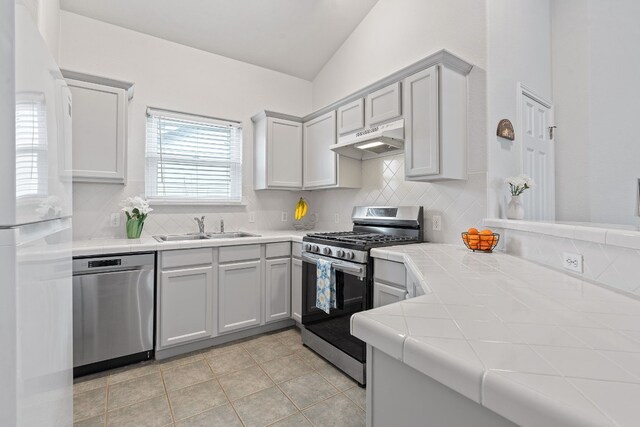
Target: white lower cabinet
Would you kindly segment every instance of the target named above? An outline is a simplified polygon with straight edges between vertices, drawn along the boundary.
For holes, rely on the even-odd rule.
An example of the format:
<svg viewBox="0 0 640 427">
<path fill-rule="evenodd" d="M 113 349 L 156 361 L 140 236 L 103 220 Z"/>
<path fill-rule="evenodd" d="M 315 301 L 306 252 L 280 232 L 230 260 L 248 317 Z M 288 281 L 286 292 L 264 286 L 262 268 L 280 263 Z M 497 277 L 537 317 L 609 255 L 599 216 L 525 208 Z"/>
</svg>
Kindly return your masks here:
<svg viewBox="0 0 640 427">
<path fill-rule="evenodd" d="M 265 322 L 269 322 L 291 318 L 291 258 L 280 258 L 278 259 L 270 259 L 265 262 Z"/>
<path fill-rule="evenodd" d="M 297 322 L 301 324 L 302 320 L 302 260 L 297 258 L 293 258 L 291 266 L 291 310 L 292 318 Z"/>
<path fill-rule="evenodd" d="M 223 265 L 219 265 L 218 284 L 218 333 L 225 333 L 261 324 L 261 261 L 257 260 Z"/>
<path fill-rule="evenodd" d="M 161 272 L 159 287 L 159 346 L 163 348 L 211 337 L 215 336 L 213 325 L 213 315 L 215 283 L 212 265 L 208 265 Z"/>
<path fill-rule="evenodd" d="M 406 289 L 404 289 L 384 284 L 378 282 L 374 282 L 374 286 L 373 303 L 374 308 L 386 305 L 405 300 L 407 297 L 407 293 Z"/>
</svg>

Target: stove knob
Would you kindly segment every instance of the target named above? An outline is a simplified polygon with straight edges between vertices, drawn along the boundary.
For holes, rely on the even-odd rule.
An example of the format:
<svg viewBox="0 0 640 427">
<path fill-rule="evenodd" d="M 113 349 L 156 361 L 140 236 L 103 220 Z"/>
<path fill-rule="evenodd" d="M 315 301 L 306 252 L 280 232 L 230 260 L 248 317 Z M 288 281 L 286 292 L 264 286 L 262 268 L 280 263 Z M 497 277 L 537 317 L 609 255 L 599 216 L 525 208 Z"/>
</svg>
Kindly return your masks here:
<svg viewBox="0 0 640 427">
<path fill-rule="evenodd" d="M 305 251 L 311 251 L 311 246 L 312 248 L 311 244 L 307 243 L 304 247 Z"/>
<path fill-rule="evenodd" d="M 354 253 L 350 251 L 348 251 L 345 253 L 345 257 L 350 260 L 354 259 Z"/>
<path fill-rule="evenodd" d="M 336 257 L 343 258 L 345 255 L 345 251 L 343 250 L 338 250 L 336 254 L 338 256 Z"/>
<path fill-rule="evenodd" d="M 325 255 L 331 255 L 332 252 L 330 248 L 326 247 L 322 249 L 322 253 Z"/>
<path fill-rule="evenodd" d="M 317 245 L 313 245 L 311 249 L 312 252 L 319 252 L 319 246 Z"/>
</svg>

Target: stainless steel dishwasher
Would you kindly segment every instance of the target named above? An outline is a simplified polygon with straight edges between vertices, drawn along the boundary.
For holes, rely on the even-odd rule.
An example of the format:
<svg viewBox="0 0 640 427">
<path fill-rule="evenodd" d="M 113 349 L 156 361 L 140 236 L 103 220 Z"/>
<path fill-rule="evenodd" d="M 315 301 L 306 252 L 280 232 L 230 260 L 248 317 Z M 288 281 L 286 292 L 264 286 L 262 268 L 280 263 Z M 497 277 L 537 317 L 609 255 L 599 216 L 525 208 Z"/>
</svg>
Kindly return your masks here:
<svg viewBox="0 0 640 427">
<path fill-rule="evenodd" d="M 153 357 L 155 276 L 154 271 L 155 257 L 152 253 L 73 259 L 73 351 L 74 375 L 77 376 L 112 368 Z"/>
</svg>

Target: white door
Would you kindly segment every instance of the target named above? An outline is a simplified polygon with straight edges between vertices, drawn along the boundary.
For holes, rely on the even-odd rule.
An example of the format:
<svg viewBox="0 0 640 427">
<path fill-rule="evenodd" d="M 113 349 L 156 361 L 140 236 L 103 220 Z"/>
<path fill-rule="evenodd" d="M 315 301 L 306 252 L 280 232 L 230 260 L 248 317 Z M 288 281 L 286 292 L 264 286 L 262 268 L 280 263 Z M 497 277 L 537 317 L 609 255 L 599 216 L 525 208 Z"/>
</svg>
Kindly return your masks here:
<svg viewBox="0 0 640 427">
<path fill-rule="evenodd" d="M 219 317 L 218 326 L 220 334 L 261 324 L 261 261 L 252 261 L 219 266 L 218 299 L 218 313 Z"/>
<path fill-rule="evenodd" d="M 336 142 L 336 113 L 335 109 L 304 124 L 303 142 L 304 146 L 303 154 L 304 156 L 304 165 L 303 169 L 304 179 L 304 188 L 315 188 L 333 186 L 337 183 L 337 154 L 328 148 Z"/>
<path fill-rule="evenodd" d="M 160 276 L 160 347 L 165 347 L 195 341 L 214 336 L 212 319 L 213 309 L 213 296 L 214 288 L 213 267 L 207 266 L 162 272 Z"/>
<path fill-rule="evenodd" d="M 302 260 L 295 258 L 292 259 L 291 278 L 291 307 L 292 317 L 296 322 L 301 323 L 302 321 L 301 317 L 302 309 Z"/>
<path fill-rule="evenodd" d="M 395 118 L 400 116 L 402 112 L 401 105 L 401 85 L 399 81 L 388 86 L 371 93 L 366 97 L 365 110 L 367 128 Z"/>
<path fill-rule="evenodd" d="M 552 121 L 552 106 L 538 99 L 524 90 L 521 99 L 522 158 L 523 162 L 523 173 L 531 177 L 535 183 L 535 188 L 523 192 L 523 202 L 525 209 L 525 219 L 532 220 L 551 220 L 555 218 L 555 194 L 554 143 L 550 136 L 550 128 Z"/>
<path fill-rule="evenodd" d="M 268 173 L 268 187 L 294 188 L 302 188 L 302 123 L 286 120 L 274 118 L 268 118 L 268 159 L 267 163 Z"/>
<path fill-rule="evenodd" d="M 290 318 L 291 302 L 291 258 L 284 258 L 282 259 L 274 259 L 266 261 L 265 295 L 265 321 L 268 322 Z"/>
<path fill-rule="evenodd" d="M 360 98 L 352 102 L 338 108 L 337 112 L 338 134 L 343 135 L 364 128 L 364 98 Z"/>
<path fill-rule="evenodd" d="M 67 80 L 73 99 L 72 140 L 72 156 L 73 177 L 74 181 L 95 182 L 126 183 L 126 142 L 127 120 L 127 105 L 128 99 L 127 92 L 123 89 L 76 80 Z"/>
<path fill-rule="evenodd" d="M 438 130 L 439 125 L 438 96 L 438 67 L 434 66 L 406 78 L 403 83 L 404 93 L 405 140 L 405 176 L 413 178 L 440 174 L 440 144 Z"/>
<path fill-rule="evenodd" d="M 381 283 L 375 282 L 374 285 L 373 304 L 374 308 L 390 304 L 404 300 L 407 298 L 407 290 L 387 285 Z"/>
</svg>

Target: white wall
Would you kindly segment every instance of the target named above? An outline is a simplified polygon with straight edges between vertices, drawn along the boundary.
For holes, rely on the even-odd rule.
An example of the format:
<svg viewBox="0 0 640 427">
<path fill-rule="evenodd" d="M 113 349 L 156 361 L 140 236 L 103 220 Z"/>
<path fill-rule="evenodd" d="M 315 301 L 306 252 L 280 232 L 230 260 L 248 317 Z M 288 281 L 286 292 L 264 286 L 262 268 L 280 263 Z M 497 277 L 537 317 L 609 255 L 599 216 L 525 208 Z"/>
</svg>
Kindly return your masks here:
<svg viewBox="0 0 640 427">
<path fill-rule="evenodd" d="M 640 225 L 640 219 L 637 215 L 637 181 L 640 176 L 640 146 L 636 124 L 639 113 L 640 86 L 636 84 L 640 61 L 637 51 L 640 40 L 640 3 L 633 0 L 620 0 L 614 3 L 602 0 L 565 0 L 553 5 L 554 93 L 558 107 L 557 119 L 559 135 L 557 147 L 558 157 L 557 205 L 559 219 Z"/>
<path fill-rule="evenodd" d="M 43 38 L 47 44 L 51 53 L 56 61 L 59 59 L 60 16 L 60 0 L 21 0 L 29 10 L 33 18 L 36 23 Z"/>
<path fill-rule="evenodd" d="M 487 67 L 488 115 L 487 129 L 489 177 L 488 184 L 488 217 L 505 217 L 505 210 L 509 195 L 507 186 L 504 181 L 506 177 L 522 173 L 521 148 L 521 140 L 517 130 L 517 83 L 521 83 L 546 100 L 552 100 L 550 40 L 551 35 L 550 22 L 550 0 L 487 0 L 487 40 L 488 46 Z M 496 137 L 497 123 L 503 118 L 510 119 L 516 129 L 516 140 L 512 142 Z"/>
<path fill-rule="evenodd" d="M 560 220 L 583 221 L 587 222 L 591 220 L 590 203 L 590 175 L 588 142 L 590 138 L 589 125 L 589 79 L 588 2 L 584 0 L 564 0 L 551 2 L 553 88 L 555 103 L 556 135 L 556 218 Z"/>
<path fill-rule="evenodd" d="M 481 69 L 485 69 L 486 62 L 485 57 L 486 44 L 485 29 L 485 2 L 476 0 L 379 0 L 378 2 L 313 80 L 313 108 L 318 109 L 427 56 L 443 48 L 447 49 L 476 65 Z"/>
<path fill-rule="evenodd" d="M 458 182 L 422 183 L 404 181 L 403 156 L 387 157 L 363 162 L 363 188 L 359 190 L 329 190 L 320 192 L 315 196 L 320 212 L 320 228 L 327 229 L 349 228 L 351 224 L 350 216 L 352 207 L 359 204 L 423 205 L 427 213 L 427 240 L 441 242 L 460 242 L 459 232 L 471 226 L 479 226 L 486 213 L 486 87 L 485 83 L 486 39 L 485 3 L 477 0 L 380 0 L 318 74 L 313 83 L 313 108 L 320 108 L 423 58 L 444 48 L 475 65 L 469 77 L 469 130 L 468 159 L 469 181 Z M 443 216 L 443 232 L 431 231 L 431 218 L 434 213 Z M 339 215 L 339 221 L 335 223 L 335 214 Z"/>
<path fill-rule="evenodd" d="M 280 211 L 285 210 L 292 211 L 299 194 L 292 192 L 253 192 L 253 138 L 250 117 L 262 109 L 267 109 L 301 115 L 307 114 L 311 109 L 311 82 L 181 45 L 63 11 L 61 15 L 61 43 L 60 58 L 61 68 L 118 79 L 135 83 L 135 95 L 129 106 L 128 141 L 128 185 L 78 184 L 74 185 L 74 238 L 124 236 L 124 227 L 109 228 L 109 217 L 112 212 L 119 212 L 119 201 L 125 197 L 144 193 L 145 113 L 147 106 L 164 108 L 243 121 L 244 142 L 243 157 L 243 191 L 248 207 L 157 207 L 145 226 L 144 234 L 190 232 L 196 230 L 193 218 L 195 214 L 208 216 L 207 230 L 217 228 L 220 217 L 226 219 L 227 229 L 242 228 L 248 229 L 285 228 L 291 225 L 280 221 Z M 257 211 L 257 223 L 248 224 L 249 211 Z"/>
</svg>

